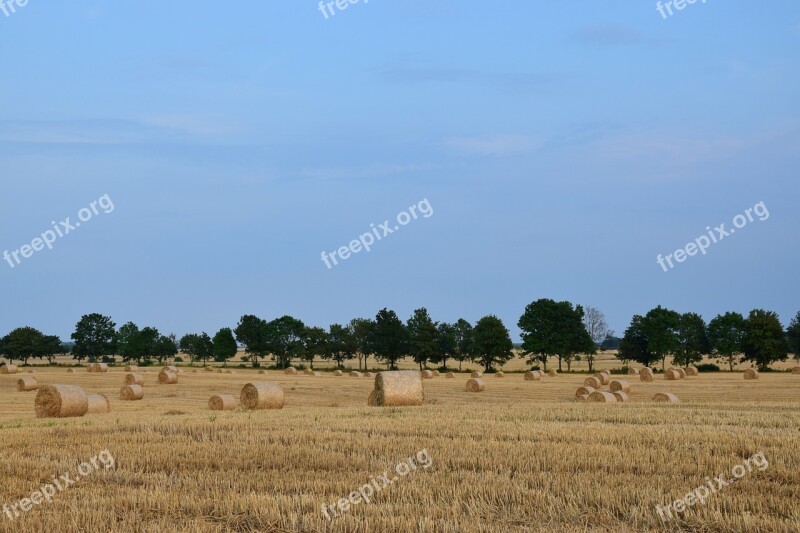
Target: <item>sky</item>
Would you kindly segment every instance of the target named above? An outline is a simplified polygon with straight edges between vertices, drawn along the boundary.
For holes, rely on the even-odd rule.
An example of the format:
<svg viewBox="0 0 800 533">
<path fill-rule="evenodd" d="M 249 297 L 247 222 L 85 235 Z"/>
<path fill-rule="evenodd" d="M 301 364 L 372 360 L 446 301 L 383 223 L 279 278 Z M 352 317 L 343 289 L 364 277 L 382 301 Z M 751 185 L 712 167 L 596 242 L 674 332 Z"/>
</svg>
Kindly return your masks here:
<svg viewBox="0 0 800 533">
<path fill-rule="evenodd" d="M 662 16 L 654 2 L 377 0 L 328 9 L 315 0 L 215 2 L 54 2 L 31 0 L 0 18 L 2 100 L 0 104 L 0 335 L 26 324 L 67 341 L 81 315 L 97 312 L 178 335 L 235 326 L 244 313 L 269 319 L 288 314 L 320 327 L 373 315 L 386 306 L 405 319 L 422 306 L 439 322 L 499 315 L 518 342 L 517 321 L 528 303 L 546 297 L 599 308 L 619 336 L 633 317 L 659 305 L 712 318 L 719 313 L 764 308 L 778 312 L 785 326 L 800 309 L 799 195 L 800 191 L 800 3 L 792 1 L 701 0 Z"/>
</svg>

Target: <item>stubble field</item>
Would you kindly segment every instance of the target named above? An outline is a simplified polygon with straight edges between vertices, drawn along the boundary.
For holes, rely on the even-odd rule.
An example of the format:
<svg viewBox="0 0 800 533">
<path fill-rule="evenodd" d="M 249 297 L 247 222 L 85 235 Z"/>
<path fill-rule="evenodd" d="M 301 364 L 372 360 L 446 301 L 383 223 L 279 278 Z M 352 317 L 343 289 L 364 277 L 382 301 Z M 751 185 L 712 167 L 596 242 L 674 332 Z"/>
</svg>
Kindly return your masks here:
<svg viewBox="0 0 800 533">
<path fill-rule="evenodd" d="M 67 419 L 35 419 L 34 392 L 16 392 L 17 375 L 0 376 L 0 445 L 4 451 L 1 503 L 13 504 L 107 448 L 116 461 L 113 469 L 100 469 L 15 519 L 0 517 L 2 531 L 481 531 L 800 531 L 799 374 L 763 374 L 759 381 L 745 381 L 739 373 L 706 374 L 685 380 L 644 383 L 632 376 L 631 402 L 613 405 L 578 403 L 572 399 L 584 376 L 566 375 L 525 382 L 521 374 L 486 378 L 486 392 L 475 394 L 463 390 L 468 374 L 425 380 L 426 405 L 412 408 L 367 408 L 372 379 L 323 374 L 318 377 L 236 369 L 234 374 L 183 370 L 178 385 L 158 385 L 156 369 L 145 374 L 145 400 L 127 403 L 118 399 L 125 372 L 118 368 L 102 375 L 53 367 L 35 370 L 40 384 L 73 383 L 111 398 L 111 413 Z M 213 412 L 206 407 L 209 396 L 219 393 L 238 394 L 245 383 L 266 380 L 280 382 L 287 396 L 284 410 Z M 752 472 L 686 511 L 681 518 L 663 523 L 655 505 L 666 505 L 739 464 L 762 451 L 770 466 Z M 376 494 L 372 502 L 358 504 L 329 522 L 322 513 L 322 504 L 332 504 L 425 449 L 434 466 L 416 469 Z M 676 405 L 653 403 L 653 394 L 666 391 L 675 392 L 683 401 Z"/>
</svg>

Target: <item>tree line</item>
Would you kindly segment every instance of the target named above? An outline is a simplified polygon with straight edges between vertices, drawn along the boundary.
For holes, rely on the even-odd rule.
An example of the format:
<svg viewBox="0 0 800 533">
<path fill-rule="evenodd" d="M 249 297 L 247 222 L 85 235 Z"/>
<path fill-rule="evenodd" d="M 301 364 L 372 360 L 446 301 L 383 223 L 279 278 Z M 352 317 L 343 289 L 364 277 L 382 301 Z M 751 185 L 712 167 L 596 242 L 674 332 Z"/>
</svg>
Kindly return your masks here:
<svg viewBox="0 0 800 533">
<path fill-rule="evenodd" d="M 178 340 L 174 334 L 164 336 L 154 327 L 140 327 L 130 321 L 118 328 L 110 317 L 97 313 L 82 316 L 71 336 L 73 343 L 70 352 L 75 360 L 115 362 L 119 356 L 123 361 L 146 365 L 156 361 L 161 364 L 181 353 L 193 362 L 226 362 L 235 357 L 241 345 L 245 351 L 245 361 L 258 368 L 266 358 L 272 357 L 279 368 L 285 368 L 298 358 L 312 367 L 317 358 L 332 361 L 341 369 L 348 361 L 357 360 L 359 369 L 367 370 L 367 357 L 373 357 L 390 369 L 396 368 L 399 361 L 411 357 L 421 370 L 431 365 L 446 370 L 449 362 L 478 364 L 489 373 L 518 355 L 534 368 L 547 369 L 548 362 L 555 359 L 560 371 L 565 364 L 569 372 L 574 361 L 585 360 L 592 371 L 598 349 L 619 345 L 618 358 L 626 365 L 632 360 L 648 367 L 659 362 L 664 369 L 667 357 L 672 357 L 674 364 L 684 366 L 697 362 L 707 355 L 727 361 L 731 370 L 738 360 L 752 362 L 762 369 L 787 358 L 790 350 L 797 355 L 800 351 L 800 311 L 785 331 L 775 313 L 756 309 L 746 318 L 732 311 L 716 317 L 708 324 L 696 313 L 681 314 L 659 306 L 643 316 L 635 315 L 621 340 L 608 327 L 603 313 L 599 309 L 539 298 L 526 307 L 517 324 L 521 331 L 522 344 L 516 354 L 508 330 L 501 319 L 494 315 L 484 316 L 473 324 L 462 318 L 453 323 L 434 321 L 424 307 L 415 310 L 404 323 L 393 310 L 383 308 L 372 318 L 356 318 L 345 324 L 331 324 L 327 329 L 304 324 L 301 320 L 287 315 L 269 321 L 254 315 L 243 315 L 235 328 L 221 328 L 212 338 L 207 332 L 189 333 Z M 57 336 L 47 336 L 30 326 L 14 330 L 0 340 L 0 353 L 9 360 L 26 362 L 31 358 L 45 358 L 52 364 L 55 356 L 67 352 Z"/>
</svg>

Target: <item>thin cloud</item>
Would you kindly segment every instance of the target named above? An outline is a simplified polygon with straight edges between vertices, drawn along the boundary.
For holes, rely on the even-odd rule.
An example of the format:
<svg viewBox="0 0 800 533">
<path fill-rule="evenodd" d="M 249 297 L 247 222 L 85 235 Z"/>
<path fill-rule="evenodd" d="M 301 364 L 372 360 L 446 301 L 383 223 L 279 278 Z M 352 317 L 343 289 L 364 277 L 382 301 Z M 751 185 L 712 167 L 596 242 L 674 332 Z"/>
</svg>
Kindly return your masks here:
<svg viewBox="0 0 800 533">
<path fill-rule="evenodd" d="M 633 28 L 625 26 L 609 25 L 598 25 L 596 26 L 588 26 L 577 30 L 570 35 L 570 40 L 587 45 L 603 47 L 646 45 L 661 44 L 669 41 L 661 38 L 653 38 L 643 34 L 637 30 Z"/>
<path fill-rule="evenodd" d="M 525 154 L 535 151 L 541 147 L 541 143 L 527 136 L 519 135 L 508 135 L 483 138 L 453 138 L 445 139 L 444 144 L 461 152 L 477 155 L 503 157 Z"/>
</svg>

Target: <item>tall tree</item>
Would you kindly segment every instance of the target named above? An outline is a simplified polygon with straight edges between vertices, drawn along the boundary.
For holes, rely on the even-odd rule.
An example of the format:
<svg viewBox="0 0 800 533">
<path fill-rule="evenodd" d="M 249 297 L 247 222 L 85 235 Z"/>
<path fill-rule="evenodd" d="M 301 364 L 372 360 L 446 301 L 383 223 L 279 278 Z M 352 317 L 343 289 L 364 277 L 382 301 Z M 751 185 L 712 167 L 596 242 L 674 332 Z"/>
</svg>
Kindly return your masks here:
<svg viewBox="0 0 800 533">
<path fill-rule="evenodd" d="M 362 361 L 363 363 L 363 369 L 367 370 L 367 363 L 369 356 L 373 354 L 370 344 L 371 337 L 374 326 L 372 320 L 364 318 L 357 318 L 351 320 L 347 327 L 352 338 L 356 346 L 356 350 L 355 354 L 358 360 L 359 370 L 362 370 Z"/>
<path fill-rule="evenodd" d="M 304 342 L 303 359 L 309 362 L 311 370 L 313 368 L 314 358 L 318 356 L 324 356 L 326 351 L 327 333 L 323 328 L 317 327 L 306 327 L 304 334 Z"/>
<path fill-rule="evenodd" d="M 43 349 L 45 345 L 44 340 L 45 336 L 37 329 L 30 327 L 21 327 L 15 329 L 5 336 L 2 342 L 6 358 L 11 361 L 18 360 L 27 365 L 28 358 L 39 358 L 44 357 Z"/>
<path fill-rule="evenodd" d="M 472 361 L 474 356 L 472 332 L 473 332 L 472 326 L 467 320 L 460 318 L 454 325 L 455 347 L 454 357 L 459 363 L 459 371 L 462 371 L 462 363 L 465 361 Z"/>
<path fill-rule="evenodd" d="M 135 349 L 136 338 L 139 333 L 139 329 L 137 325 L 132 322 L 129 322 L 120 327 L 116 335 L 116 345 L 118 354 L 126 361 L 137 359 L 135 358 L 133 353 Z"/>
<path fill-rule="evenodd" d="M 678 342 L 673 361 L 676 365 L 685 367 L 691 364 L 700 362 L 704 355 L 710 354 L 711 350 L 707 334 L 706 326 L 705 322 L 701 316 L 695 313 L 690 312 L 680 316 L 679 325 L 677 333 Z"/>
<path fill-rule="evenodd" d="M 259 359 L 268 356 L 270 352 L 269 338 L 269 327 L 265 320 L 253 315 L 243 315 L 234 331 L 236 336 L 236 340 L 245 346 L 245 350 L 250 358 L 253 367 L 259 367 Z"/>
<path fill-rule="evenodd" d="M 345 327 L 339 324 L 331 324 L 329 329 L 323 357 L 335 361 L 338 368 L 343 368 L 344 361 L 348 359 L 352 359 L 359 350 L 359 348 L 353 333 L 349 327 Z"/>
<path fill-rule="evenodd" d="M 559 304 L 551 299 L 540 299 L 529 304 L 517 323 L 521 331 L 523 354 L 530 356 L 527 361 L 529 365 L 539 361 L 546 372 L 548 357 L 556 355 L 558 350 Z"/>
<path fill-rule="evenodd" d="M 87 357 L 91 363 L 106 355 L 112 355 L 116 347 L 116 325 L 110 317 L 97 313 L 83 315 L 76 325 L 75 331 L 70 335 L 75 344 L 72 349 L 73 357 L 79 361 Z"/>
<path fill-rule="evenodd" d="M 204 350 L 201 356 L 204 366 L 206 358 L 202 357 L 206 353 L 216 361 L 221 362 L 226 365 L 229 360 L 236 356 L 238 348 L 233 332 L 230 328 L 225 327 L 220 329 L 215 335 L 212 341 L 210 338 L 206 344 L 208 350 Z M 202 333 L 207 339 L 209 335 Z"/>
<path fill-rule="evenodd" d="M 305 351 L 304 337 L 306 328 L 302 321 L 290 316 L 285 315 L 268 323 L 266 332 L 267 336 L 267 345 L 272 353 L 275 357 L 279 368 L 288 368 L 291 364 L 292 358 L 302 358 Z"/>
<path fill-rule="evenodd" d="M 648 349 L 648 339 L 643 327 L 644 318 L 639 315 L 635 315 L 632 319 L 630 326 L 627 328 L 621 341 L 617 357 L 627 366 L 628 361 L 635 361 L 647 367 L 649 367 L 659 358 Z"/>
<path fill-rule="evenodd" d="M 641 322 L 641 326 L 648 340 L 648 351 L 661 360 L 662 366 L 662 370 L 665 370 L 667 356 L 675 353 L 678 345 L 678 331 L 680 324 L 680 316 L 677 312 L 658 306 L 647 313 Z"/>
<path fill-rule="evenodd" d="M 567 364 L 568 370 L 571 370 L 571 363 L 579 353 L 585 354 L 591 371 L 593 366 L 594 357 L 597 352 L 597 344 L 591 336 L 585 325 L 584 309 L 579 305 L 574 308 L 569 302 L 562 302 L 559 308 L 560 314 L 559 327 L 561 331 L 560 340 L 557 352 L 561 359 Z"/>
<path fill-rule="evenodd" d="M 603 343 L 606 342 L 609 337 L 613 337 L 613 332 L 608 327 L 604 314 L 598 309 L 591 306 L 586 306 L 583 321 L 585 328 L 596 347 L 602 348 Z M 586 359 L 589 366 L 589 371 L 593 372 L 593 366 L 596 355 L 596 350 L 586 351 Z"/>
<path fill-rule="evenodd" d="M 385 362 L 389 370 L 395 369 L 397 361 L 406 356 L 408 348 L 408 333 L 402 322 L 394 311 L 384 308 L 377 313 L 369 338 L 368 344 L 378 360 Z"/>
<path fill-rule="evenodd" d="M 59 337 L 51 335 L 43 335 L 40 339 L 37 351 L 41 356 L 47 359 L 50 365 L 54 364 L 54 359 L 56 355 L 62 354 L 66 351 Z"/>
<path fill-rule="evenodd" d="M 408 333 L 409 341 L 409 352 L 419 366 L 420 370 L 423 370 L 428 362 L 436 358 L 438 349 L 437 342 L 437 326 L 430 317 L 426 308 L 423 307 L 415 310 L 413 314 L 407 322 L 406 328 Z"/>
<path fill-rule="evenodd" d="M 165 360 L 176 356 L 178 352 L 178 348 L 174 339 L 172 336 L 158 335 L 152 345 L 151 353 L 148 355 L 153 355 L 158 360 L 159 364 L 163 364 Z"/>
<path fill-rule="evenodd" d="M 431 360 L 439 366 L 442 371 L 447 371 L 447 360 L 454 357 L 457 350 L 456 334 L 454 325 L 443 322 L 437 326 L 436 345 L 437 351 L 435 357 Z"/>
<path fill-rule="evenodd" d="M 759 309 L 755 309 L 750 312 L 746 322 L 743 346 L 744 355 L 743 359 L 755 363 L 760 370 L 766 370 L 772 363 L 785 360 L 788 356 L 788 344 L 784 335 L 784 330 L 776 313 Z"/>
<path fill-rule="evenodd" d="M 476 324 L 473 330 L 473 348 L 478 360 L 487 373 L 496 365 L 503 365 L 514 357 L 512 351 L 513 345 L 508 330 L 500 319 L 493 315 L 489 315 L 480 319 Z"/>
<path fill-rule="evenodd" d="M 743 344 L 746 331 L 746 321 L 741 314 L 734 312 L 727 312 L 723 315 L 719 315 L 710 321 L 708 328 L 708 333 L 709 343 L 714 353 L 721 359 L 728 363 L 729 370 L 732 371 L 739 355 L 743 352 Z"/>
<path fill-rule="evenodd" d="M 794 355 L 795 360 L 800 361 L 800 310 L 792 320 L 789 327 L 787 329 L 787 338 L 789 344 L 789 348 Z"/>
<path fill-rule="evenodd" d="M 127 349 L 129 353 L 129 358 L 137 361 L 148 360 L 152 357 L 162 353 L 167 354 L 170 350 L 166 350 L 166 344 L 158 344 L 162 336 L 155 327 L 146 327 L 130 336 Z"/>
</svg>

